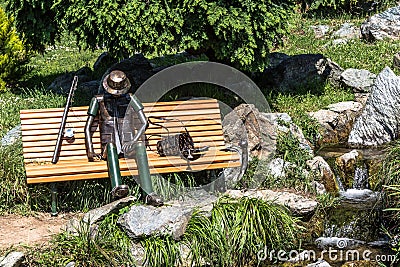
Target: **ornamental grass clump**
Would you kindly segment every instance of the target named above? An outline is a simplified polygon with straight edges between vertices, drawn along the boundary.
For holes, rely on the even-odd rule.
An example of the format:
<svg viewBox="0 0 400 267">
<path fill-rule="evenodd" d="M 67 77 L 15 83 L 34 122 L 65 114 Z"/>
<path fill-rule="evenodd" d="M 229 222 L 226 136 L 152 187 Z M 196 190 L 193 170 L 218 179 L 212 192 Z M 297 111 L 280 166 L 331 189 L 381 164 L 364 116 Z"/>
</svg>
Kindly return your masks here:
<svg viewBox="0 0 400 267">
<path fill-rule="evenodd" d="M 243 198 L 236 200 L 224 197 L 213 207 L 210 218 L 205 214 L 197 211 L 193 216 L 186 230 L 184 239 L 190 249 L 190 256 L 193 266 L 201 266 L 206 263 L 212 266 L 256 266 L 259 262 L 259 256 L 266 250 L 278 250 L 283 249 L 288 251 L 296 245 L 298 236 L 302 229 L 298 224 L 299 220 L 291 216 L 289 211 L 284 207 L 269 201 L 267 202 L 254 198 Z"/>
</svg>

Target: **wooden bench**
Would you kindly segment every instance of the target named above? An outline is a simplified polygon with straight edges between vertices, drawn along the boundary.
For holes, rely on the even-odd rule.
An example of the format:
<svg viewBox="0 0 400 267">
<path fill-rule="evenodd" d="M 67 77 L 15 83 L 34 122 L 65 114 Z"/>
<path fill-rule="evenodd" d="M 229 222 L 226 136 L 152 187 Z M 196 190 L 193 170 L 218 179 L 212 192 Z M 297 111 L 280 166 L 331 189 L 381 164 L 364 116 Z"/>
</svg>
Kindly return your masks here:
<svg viewBox="0 0 400 267">
<path fill-rule="evenodd" d="M 63 108 L 24 110 L 20 111 L 24 161 L 28 184 L 102 178 L 108 177 L 106 160 L 88 162 L 85 149 L 84 128 L 87 117 L 87 107 L 72 107 L 69 112 L 66 127 L 74 130 L 75 136 L 74 140 L 63 140 L 59 161 L 56 165 L 51 163 L 57 136 L 63 112 Z M 161 138 L 157 135 L 167 136 L 167 130 L 150 124 L 145 134 L 151 136 L 147 150 L 150 170 L 152 174 L 227 168 L 240 166 L 240 159 L 237 153 L 224 150 L 225 146 L 221 122 L 220 108 L 217 100 L 211 99 L 198 100 L 148 103 L 143 103 L 146 116 L 159 116 L 181 120 L 193 138 L 196 147 L 210 146 L 209 150 L 205 152 L 203 156 L 196 160 L 189 162 L 177 156 L 161 157 L 156 153 L 156 143 Z M 137 175 L 137 169 L 134 161 L 120 158 L 121 174 L 124 176 Z M 160 122 L 169 129 L 170 134 L 175 134 L 184 130 L 181 123 L 176 121 Z M 97 123 L 95 123 L 93 138 L 95 152 L 100 154 L 100 134 Z"/>
</svg>

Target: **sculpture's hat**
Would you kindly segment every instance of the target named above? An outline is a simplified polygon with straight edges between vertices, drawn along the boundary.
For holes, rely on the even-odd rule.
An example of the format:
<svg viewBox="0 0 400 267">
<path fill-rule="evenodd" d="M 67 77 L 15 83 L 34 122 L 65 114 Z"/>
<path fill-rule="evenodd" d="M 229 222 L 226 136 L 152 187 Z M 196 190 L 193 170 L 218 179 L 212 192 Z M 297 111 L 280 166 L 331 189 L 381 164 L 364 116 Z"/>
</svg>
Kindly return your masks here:
<svg viewBox="0 0 400 267">
<path fill-rule="evenodd" d="M 103 86 L 106 91 L 111 94 L 114 95 L 118 96 L 124 94 L 128 92 L 131 86 L 131 84 L 129 80 L 124 72 L 119 70 L 114 70 L 103 79 Z"/>
</svg>

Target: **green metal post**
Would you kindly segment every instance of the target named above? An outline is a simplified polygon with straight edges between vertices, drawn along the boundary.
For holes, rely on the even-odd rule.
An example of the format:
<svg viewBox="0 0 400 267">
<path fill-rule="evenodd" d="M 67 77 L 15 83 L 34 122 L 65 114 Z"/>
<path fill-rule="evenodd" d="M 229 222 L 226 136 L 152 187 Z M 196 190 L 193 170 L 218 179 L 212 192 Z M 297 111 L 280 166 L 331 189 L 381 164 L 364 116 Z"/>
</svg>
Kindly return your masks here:
<svg viewBox="0 0 400 267">
<path fill-rule="evenodd" d="M 57 192 L 56 183 L 51 183 L 50 186 L 52 202 L 51 205 L 51 216 L 56 216 L 58 215 L 57 208 Z"/>
<path fill-rule="evenodd" d="M 135 146 L 136 158 L 136 162 L 138 170 L 141 186 L 145 194 L 149 194 L 153 192 L 153 188 L 152 186 L 150 172 L 149 168 L 147 155 L 146 150 L 146 148 L 143 142 L 138 142 Z"/>
<path fill-rule="evenodd" d="M 121 185 L 122 181 L 120 172 L 120 168 L 118 158 L 117 150 L 115 145 L 111 143 L 107 144 L 107 163 L 110 180 L 111 180 L 111 184 L 112 190 L 117 186 Z"/>
</svg>

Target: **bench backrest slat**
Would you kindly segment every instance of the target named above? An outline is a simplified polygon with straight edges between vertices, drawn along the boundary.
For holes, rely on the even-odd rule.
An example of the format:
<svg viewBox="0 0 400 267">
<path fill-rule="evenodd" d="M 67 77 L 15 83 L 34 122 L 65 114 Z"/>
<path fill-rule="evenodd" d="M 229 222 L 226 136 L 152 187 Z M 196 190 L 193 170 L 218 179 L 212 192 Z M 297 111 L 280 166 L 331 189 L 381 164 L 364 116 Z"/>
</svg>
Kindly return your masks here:
<svg viewBox="0 0 400 267">
<path fill-rule="evenodd" d="M 154 116 L 172 118 L 178 118 L 183 122 L 173 121 L 167 122 L 158 120 L 155 118 L 151 120 L 158 123 L 168 128 L 170 135 L 175 134 L 185 131 L 182 122 L 192 136 L 195 143 L 199 146 L 205 146 L 224 147 L 224 141 L 222 131 L 220 110 L 218 102 L 213 99 L 207 99 L 205 100 L 196 100 L 149 103 L 144 103 L 144 110 L 147 117 Z M 24 156 L 25 160 L 36 162 L 47 162 L 51 160 L 63 112 L 62 108 L 56 109 L 21 110 L 21 124 Z M 87 117 L 87 107 L 71 107 L 65 128 L 72 128 L 75 134 L 75 138 L 73 142 L 69 143 L 64 139 L 60 155 L 60 160 L 82 159 L 86 158 L 86 154 L 84 142 L 84 128 Z M 150 124 L 145 134 L 149 137 L 149 150 L 156 151 L 156 142 L 162 138 L 158 135 L 167 136 L 168 132 L 164 129 L 155 125 Z M 97 122 L 93 137 L 94 148 L 96 153 L 100 153 L 100 140 Z"/>
</svg>

